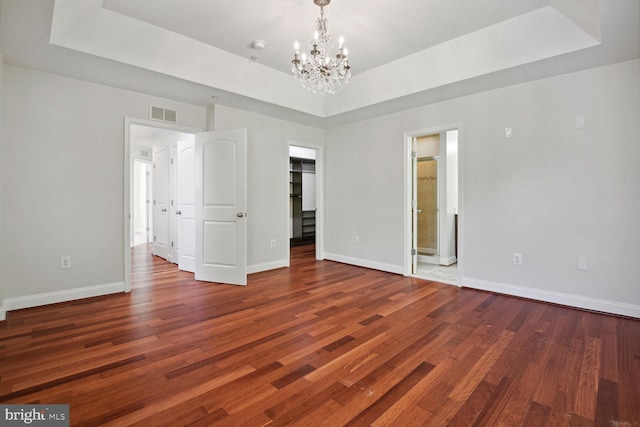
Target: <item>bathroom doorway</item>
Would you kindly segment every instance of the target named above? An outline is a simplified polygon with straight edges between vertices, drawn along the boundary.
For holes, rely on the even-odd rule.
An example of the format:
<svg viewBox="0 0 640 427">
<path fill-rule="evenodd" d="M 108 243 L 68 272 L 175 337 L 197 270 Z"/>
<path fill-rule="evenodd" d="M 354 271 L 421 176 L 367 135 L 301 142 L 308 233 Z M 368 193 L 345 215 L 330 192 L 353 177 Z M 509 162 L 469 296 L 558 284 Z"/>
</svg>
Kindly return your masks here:
<svg viewBox="0 0 640 427">
<path fill-rule="evenodd" d="M 458 128 L 446 128 L 412 133 L 407 136 L 409 164 L 407 170 L 408 199 L 407 220 L 410 226 L 406 227 L 408 236 L 406 271 L 409 275 L 450 284 L 458 284 L 458 253 L 457 249 L 458 193 Z"/>
</svg>

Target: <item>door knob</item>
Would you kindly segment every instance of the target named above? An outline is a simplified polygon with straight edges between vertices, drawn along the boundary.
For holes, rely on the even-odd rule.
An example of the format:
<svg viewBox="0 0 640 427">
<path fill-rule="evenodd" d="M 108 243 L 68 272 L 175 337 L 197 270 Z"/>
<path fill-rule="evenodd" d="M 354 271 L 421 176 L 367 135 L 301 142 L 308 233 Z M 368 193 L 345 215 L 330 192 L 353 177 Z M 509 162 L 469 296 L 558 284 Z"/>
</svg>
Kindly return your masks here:
<svg viewBox="0 0 640 427">
<path fill-rule="evenodd" d="M 162 209 L 161 212 L 167 212 L 167 209 Z"/>
<path fill-rule="evenodd" d="M 181 211 L 179 210 L 177 210 L 176 213 L 176 215 L 181 215 Z"/>
<path fill-rule="evenodd" d="M 243 218 L 245 215 L 246 214 L 242 212 L 238 212 L 236 216 L 239 218 Z"/>
</svg>

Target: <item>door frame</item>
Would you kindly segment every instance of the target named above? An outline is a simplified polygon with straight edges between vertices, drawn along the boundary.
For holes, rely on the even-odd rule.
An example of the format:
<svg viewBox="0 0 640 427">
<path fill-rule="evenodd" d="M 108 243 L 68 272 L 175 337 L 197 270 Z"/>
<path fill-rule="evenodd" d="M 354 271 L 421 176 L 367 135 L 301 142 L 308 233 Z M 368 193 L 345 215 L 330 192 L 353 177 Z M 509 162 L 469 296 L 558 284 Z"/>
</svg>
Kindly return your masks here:
<svg viewBox="0 0 640 427">
<path fill-rule="evenodd" d="M 404 178 L 403 201 L 404 233 L 403 242 L 403 252 L 404 276 L 413 276 L 412 269 L 411 251 L 412 247 L 412 211 L 411 207 L 413 182 L 412 163 L 412 139 L 420 136 L 441 133 L 451 130 L 458 129 L 458 238 L 457 263 L 458 267 L 457 272 L 457 286 L 462 287 L 462 283 L 464 263 L 464 170 L 464 144 L 465 138 L 464 131 L 464 127 L 461 122 L 457 122 L 423 129 L 409 131 L 405 131 L 403 135 L 403 142 Z"/>
<path fill-rule="evenodd" d="M 286 164 L 289 165 L 290 154 L 290 147 L 293 146 L 314 149 L 316 153 L 315 166 L 316 190 L 316 218 L 315 222 L 316 240 L 316 260 L 324 260 L 324 147 L 320 145 L 293 140 L 287 140 L 286 149 Z M 286 172 L 286 184 L 285 190 L 287 195 L 286 199 L 287 201 L 286 212 L 289 212 L 290 191 L 289 188 L 289 171 L 288 168 L 283 172 Z M 286 218 L 286 227 L 288 237 L 289 224 L 289 216 L 287 213 Z M 289 248 L 287 260 L 287 266 L 290 266 L 290 250 Z M 290 241 L 287 236 L 286 242 Z"/>
<path fill-rule="evenodd" d="M 124 180 L 123 184 L 124 188 L 123 213 L 124 245 L 124 292 L 129 292 L 132 290 L 131 275 L 131 249 L 129 245 L 131 229 L 131 179 L 133 164 L 131 157 L 130 129 L 132 125 L 139 125 L 161 129 L 193 134 L 204 131 L 203 129 L 184 126 L 145 119 L 124 116 L 124 155 L 123 164 Z"/>
</svg>

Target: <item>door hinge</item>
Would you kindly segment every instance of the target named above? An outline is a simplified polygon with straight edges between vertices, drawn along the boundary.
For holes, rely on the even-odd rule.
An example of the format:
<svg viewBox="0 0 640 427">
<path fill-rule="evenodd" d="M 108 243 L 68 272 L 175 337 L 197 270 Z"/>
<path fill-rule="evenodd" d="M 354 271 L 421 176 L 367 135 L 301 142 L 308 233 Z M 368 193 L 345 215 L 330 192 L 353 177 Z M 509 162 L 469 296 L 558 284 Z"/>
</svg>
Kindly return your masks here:
<svg viewBox="0 0 640 427">
<path fill-rule="evenodd" d="M 172 159 L 174 158 L 170 159 L 170 164 L 173 165 L 174 163 L 174 159 Z"/>
<path fill-rule="evenodd" d="M 413 256 L 417 255 L 417 252 L 415 248 L 413 249 L 411 249 L 411 255 Z"/>
<path fill-rule="evenodd" d="M 171 205 L 172 207 L 174 205 L 174 201 L 172 199 L 170 203 Z"/>
<path fill-rule="evenodd" d="M 415 200 L 411 200 L 411 208 L 414 209 L 417 207 L 417 201 Z"/>
<path fill-rule="evenodd" d="M 154 234 L 153 241 L 155 242 L 156 241 L 156 237 Z"/>
<path fill-rule="evenodd" d="M 171 245 L 172 249 L 174 247 L 174 243 L 172 240 Z"/>
<path fill-rule="evenodd" d="M 411 151 L 411 158 L 416 158 L 417 156 L 417 152 L 415 151 Z"/>
</svg>

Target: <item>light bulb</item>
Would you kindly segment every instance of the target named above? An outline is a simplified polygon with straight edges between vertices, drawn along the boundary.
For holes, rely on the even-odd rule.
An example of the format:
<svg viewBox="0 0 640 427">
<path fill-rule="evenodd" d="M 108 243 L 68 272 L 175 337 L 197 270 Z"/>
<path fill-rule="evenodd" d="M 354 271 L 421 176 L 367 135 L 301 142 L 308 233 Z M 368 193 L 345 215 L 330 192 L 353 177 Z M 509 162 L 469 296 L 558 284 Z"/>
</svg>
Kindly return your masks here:
<svg viewBox="0 0 640 427">
<path fill-rule="evenodd" d="M 341 35 L 339 38 L 339 48 L 342 48 L 344 43 L 344 37 Z"/>
<path fill-rule="evenodd" d="M 319 39 L 319 35 L 318 31 L 315 31 L 314 34 L 314 40 L 318 41 L 317 40 Z"/>
<path fill-rule="evenodd" d="M 299 50 L 299 46 L 300 48 L 299 42 L 296 40 L 294 43 L 294 48 L 296 52 L 296 54 Z"/>
</svg>

